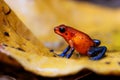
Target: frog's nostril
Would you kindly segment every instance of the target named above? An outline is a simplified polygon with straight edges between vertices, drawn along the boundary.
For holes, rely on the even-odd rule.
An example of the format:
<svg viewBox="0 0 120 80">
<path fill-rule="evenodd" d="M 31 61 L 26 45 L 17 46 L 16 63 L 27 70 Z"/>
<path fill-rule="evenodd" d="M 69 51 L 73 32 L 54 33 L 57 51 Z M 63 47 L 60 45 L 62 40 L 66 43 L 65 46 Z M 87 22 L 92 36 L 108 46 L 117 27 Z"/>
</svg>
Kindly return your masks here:
<svg viewBox="0 0 120 80">
<path fill-rule="evenodd" d="M 54 31 L 58 31 L 58 28 L 56 27 L 55 26 Z"/>
</svg>

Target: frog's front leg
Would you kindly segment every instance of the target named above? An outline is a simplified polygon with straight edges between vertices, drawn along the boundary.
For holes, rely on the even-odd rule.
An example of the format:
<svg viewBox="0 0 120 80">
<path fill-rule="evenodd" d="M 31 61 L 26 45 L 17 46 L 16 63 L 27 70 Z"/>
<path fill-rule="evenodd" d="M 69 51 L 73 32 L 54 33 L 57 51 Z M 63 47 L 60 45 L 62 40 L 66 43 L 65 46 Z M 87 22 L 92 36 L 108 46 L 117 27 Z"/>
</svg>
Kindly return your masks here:
<svg viewBox="0 0 120 80">
<path fill-rule="evenodd" d="M 88 55 L 89 55 L 91 60 L 97 60 L 101 59 L 104 55 L 107 49 L 105 46 L 100 46 L 102 47 L 91 47 L 89 51 L 88 50 Z"/>
<path fill-rule="evenodd" d="M 68 46 L 62 53 L 57 56 L 64 57 L 66 55 L 70 48 L 70 46 Z"/>
<path fill-rule="evenodd" d="M 66 56 L 66 58 L 70 58 L 72 55 L 74 51 L 74 48 L 72 47 L 69 52 Z"/>
</svg>

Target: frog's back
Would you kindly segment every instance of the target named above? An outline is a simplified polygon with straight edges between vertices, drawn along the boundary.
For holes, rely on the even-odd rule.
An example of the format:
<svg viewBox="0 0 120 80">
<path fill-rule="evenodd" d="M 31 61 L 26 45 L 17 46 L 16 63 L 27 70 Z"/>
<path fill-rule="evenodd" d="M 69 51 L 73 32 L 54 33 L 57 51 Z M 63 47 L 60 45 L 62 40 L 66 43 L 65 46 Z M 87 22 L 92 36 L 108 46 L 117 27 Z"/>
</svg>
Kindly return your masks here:
<svg viewBox="0 0 120 80">
<path fill-rule="evenodd" d="M 76 34 L 72 37 L 72 41 L 75 49 L 77 51 L 81 54 L 82 54 L 86 55 L 88 51 L 90 48 L 90 47 L 94 46 L 94 43 L 92 39 L 86 34 L 80 31 L 76 31 Z"/>
</svg>

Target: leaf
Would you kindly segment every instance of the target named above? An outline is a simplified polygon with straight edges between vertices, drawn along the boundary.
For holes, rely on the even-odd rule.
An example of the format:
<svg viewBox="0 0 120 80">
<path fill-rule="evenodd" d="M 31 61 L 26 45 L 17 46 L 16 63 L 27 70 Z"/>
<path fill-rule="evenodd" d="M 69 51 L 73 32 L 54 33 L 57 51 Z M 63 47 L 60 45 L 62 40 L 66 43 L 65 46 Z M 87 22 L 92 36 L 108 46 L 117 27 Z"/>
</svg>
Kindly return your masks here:
<svg viewBox="0 0 120 80">
<path fill-rule="evenodd" d="M 42 45 L 37 39 L 25 26 L 17 17 L 9 7 L 5 4 L 3 0 L 1 0 L 0 3 L 1 4 L 0 7 L 0 17 L 1 15 L 0 22 L 0 43 L 7 46 L 20 50 L 26 52 L 31 52 L 36 53 L 40 55 L 43 55 L 50 56 L 49 51 L 49 50 Z"/>
<path fill-rule="evenodd" d="M 18 61 L 26 70 L 30 71 L 39 75 L 52 77 L 59 76 L 63 76 L 68 75 L 75 74 L 85 69 L 90 70 L 96 73 L 104 75 L 119 75 L 120 73 L 120 62 L 119 58 L 120 56 L 119 54 L 120 52 L 108 53 L 107 53 L 105 58 L 102 59 L 97 61 L 93 61 L 89 59 L 90 58 L 84 56 L 83 58 L 83 56 L 79 58 L 72 58 L 70 59 L 55 57 L 39 56 L 38 54 L 34 53 L 34 54 L 29 52 L 29 53 L 24 52 L 20 51 L 17 50 L 9 47 L 8 47 L 4 50 L 9 51 L 9 55 Z"/>
</svg>

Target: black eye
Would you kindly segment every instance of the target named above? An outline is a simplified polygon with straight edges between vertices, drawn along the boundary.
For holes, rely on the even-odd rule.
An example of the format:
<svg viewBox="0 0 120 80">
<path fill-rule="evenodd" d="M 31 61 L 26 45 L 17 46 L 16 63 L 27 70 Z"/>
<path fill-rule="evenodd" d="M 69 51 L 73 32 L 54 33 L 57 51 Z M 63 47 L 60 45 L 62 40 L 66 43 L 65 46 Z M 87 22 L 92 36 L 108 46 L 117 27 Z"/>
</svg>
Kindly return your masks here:
<svg viewBox="0 0 120 80">
<path fill-rule="evenodd" d="M 62 34 L 63 33 L 65 32 L 65 28 L 64 27 L 60 27 L 59 30 Z"/>
</svg>

